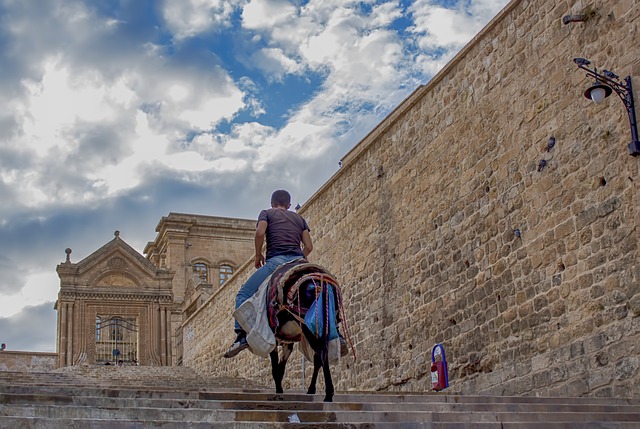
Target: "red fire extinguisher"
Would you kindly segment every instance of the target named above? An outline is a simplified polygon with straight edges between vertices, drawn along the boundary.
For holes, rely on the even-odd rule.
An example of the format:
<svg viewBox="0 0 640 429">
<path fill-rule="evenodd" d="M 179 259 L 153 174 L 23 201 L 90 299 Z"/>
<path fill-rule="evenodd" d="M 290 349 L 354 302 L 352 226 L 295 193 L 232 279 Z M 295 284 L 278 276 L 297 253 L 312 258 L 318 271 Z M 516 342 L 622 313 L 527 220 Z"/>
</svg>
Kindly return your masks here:
<svg viewBox="0 0 640 429">
<path fill-rule="evenodd" d="M 432 360 L 431 371 L 432 389 L 438 391 L 442 390 L 449 387 L 447 365 L 444 348 L 441 344 L 437 343 L 432 350 Z"/>
</svg>

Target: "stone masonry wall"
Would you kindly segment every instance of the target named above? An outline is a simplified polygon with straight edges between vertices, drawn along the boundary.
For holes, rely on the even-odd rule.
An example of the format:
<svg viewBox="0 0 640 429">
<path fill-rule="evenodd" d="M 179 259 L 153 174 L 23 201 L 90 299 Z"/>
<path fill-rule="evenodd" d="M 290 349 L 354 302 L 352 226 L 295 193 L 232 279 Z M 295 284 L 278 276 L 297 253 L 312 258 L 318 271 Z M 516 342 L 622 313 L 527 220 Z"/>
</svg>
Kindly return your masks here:
<svg viewBox="0 0 640 429">
<path fill-rule="evenodd" d="M 0 371 L 24 371 L 43 372 L 50 371 L 56 368 L 58 355 L 54 353 L 37 352 L 9 351 L 5 350 L 0 352 Z"/>
<path fill-rule="evenodd" d="M 333 370 L 338 389 L 429 391 L 431 350 L 436 341 L 444 344 L 449 364 L 450 392 L 473 394 L 640 397 L 640 267 L 638 263 L 640 160 L 626 154 L 630 136 L 627 114 L 615 94 L 598 107 L 581 95 L 592 82 L 571 60 L 576 57 L 588 58 L 600 69 L 607 68 L 640 84 L 639 4 L 635 0 L 605 1 L 514 0 L 429 83 L 418 89 L 344 158 L 342 168 L 304 205 L 302 213 L 312 226 L 315 250 L 311 260 L 326 266 L 340 278 L 359 360 L 345 359 Z M 230 328 L 233 297 L 241 281 L 253 271 L 250 264 L 185 324 L 185 341 L 192 345 L 184 363 L 201 371 L 255 378 L 270 386 L 268 363 L 246 352 L 231 361 L 220 358 L 233 336 Z M 286 377 L 291 385 L 300 386 L 299 352 L 294 355 Z M 562 25 L 563 15 L 585 13 L 588 21 Z M 547 143 L 553 135 L 556 145 L 547 153 Z M 545 168 L 538 168 L 541 159 L 548 161 Z"/>
</svg>

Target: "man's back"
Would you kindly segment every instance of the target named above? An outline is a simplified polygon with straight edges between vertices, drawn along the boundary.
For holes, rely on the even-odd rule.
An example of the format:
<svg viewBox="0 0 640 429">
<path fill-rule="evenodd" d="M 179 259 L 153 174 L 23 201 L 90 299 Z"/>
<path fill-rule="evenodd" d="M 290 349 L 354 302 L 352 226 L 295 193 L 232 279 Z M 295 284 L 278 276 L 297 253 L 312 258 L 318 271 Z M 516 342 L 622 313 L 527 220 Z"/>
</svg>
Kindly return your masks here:
<svg viewBox="0 0 640 429">
<path fill-rule="evenodd" d="M 297 254 L 303 257 L 303 253 L 301 249 L 302 233 L 309 228 L 306 222 L 302 217 L 295 213 L 284 209 L 276 208 L 271 208 L 260 213 L 258 220 L 259 222 L 263 220 L 267 222 L 266 238 L 267 246 L 266 259 L 276 256 L 286 254 Z"/>
</svg>

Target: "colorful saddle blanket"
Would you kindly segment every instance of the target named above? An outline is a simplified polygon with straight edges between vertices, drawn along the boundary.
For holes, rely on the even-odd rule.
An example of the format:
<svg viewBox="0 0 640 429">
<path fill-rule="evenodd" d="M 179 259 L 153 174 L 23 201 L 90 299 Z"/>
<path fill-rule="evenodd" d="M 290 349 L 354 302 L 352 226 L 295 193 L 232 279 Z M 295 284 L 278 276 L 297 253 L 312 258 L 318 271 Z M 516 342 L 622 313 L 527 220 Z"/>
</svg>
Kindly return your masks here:
<svg viewBox="0 0 640 429">
<path fill-rule="evenodd" d="M 269 284 L 267 303 L 268 319 L 271 328 L 275 333 L 279 324 L 278 313 L 285 309 L 301 322 L 309 308 L 303 303 L 316 300 L 327 286 L 331 287 L 336 300 L 334 308 L 340 308 L 341 299 L 339 286 L 333 275 L 322 266 L 310 263 L 303 258 L 283 265 L 272 274 Z M 300 293 L 301 289 L 306 291 L 313 290 L 314 297 L 303 297 Z M 309 282 L 313 284 L 312 288 L 300 288 Z M 298 341 L 299 338 L 278 339 Z"/>
</svg>

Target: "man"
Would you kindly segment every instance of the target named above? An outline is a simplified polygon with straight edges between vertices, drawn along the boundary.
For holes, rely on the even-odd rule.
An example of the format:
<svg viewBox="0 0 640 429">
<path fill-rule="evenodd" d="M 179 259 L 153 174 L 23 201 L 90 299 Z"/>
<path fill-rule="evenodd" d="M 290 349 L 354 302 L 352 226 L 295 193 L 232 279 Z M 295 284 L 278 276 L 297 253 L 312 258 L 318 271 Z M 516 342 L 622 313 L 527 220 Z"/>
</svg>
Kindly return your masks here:
<svg viewBox="0 0 640 429">
<path fill-rule="evenodd" d="M 293 212 L 289 211 L 291 199 L 290 194 L 284 190 L 277 190 L 271 196 L 271 208 L 260 212 L 256 228 L 255 239 L 255 266 L 257 270 L 246 282 L 237 293 L 235 307 L 236 309 L 249 298 L 255 294 L 264 280 L 268 277 L 281 265 L 294 260 L 307 257 L 313 249 L 309 226 L 304 218 Z M 237 321 L 235 321 L 235 330 L 237 338 L 224 355 L 225 359 L 233 357 L 248 347 L 245 333 Z M 262 253 L 263 245 L 266 238 L 266 258 Z"/>
</svg>

